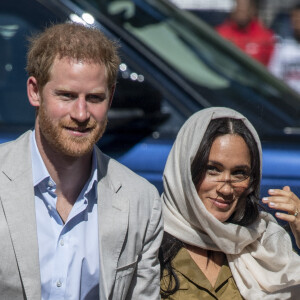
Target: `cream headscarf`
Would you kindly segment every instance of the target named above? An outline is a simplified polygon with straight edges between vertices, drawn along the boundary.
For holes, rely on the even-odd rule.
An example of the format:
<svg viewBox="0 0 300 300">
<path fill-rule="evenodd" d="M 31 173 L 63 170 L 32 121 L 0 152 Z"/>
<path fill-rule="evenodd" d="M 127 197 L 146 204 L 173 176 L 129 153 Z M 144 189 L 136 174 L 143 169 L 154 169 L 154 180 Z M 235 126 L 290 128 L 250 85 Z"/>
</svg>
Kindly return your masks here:
<svg viewBox="0 0 300 300">
<path fill-rule="evenodd" d="M 211 120 L 224 117 L 241 119 L 250 131 L 256 141 L 260 154 L 260 162 L 262 154 L 260 140 L 253 126 L 243 115 L 231 109 L 219 107 L 215 107 L 202 110 L 189 118 L 179 132 L 168 158 L 164 172 L 164 191 L 162 195 L 164 210 L 165 231 L 169 233 L 185 243 L 207 249 L 221 251 L 226 254 L 232 273 L 240 292 L 244 298 L 256 300 L 265 299 L 300 299 L 300 258 L 292 249 L 290 237 L 271 215 L 262 211 L 258 220 L 250 226 L 246 227 L 229 223 L 222 223 L 208 212 L 200 199 L 192 180 L 191 171 L 191 166 L 207 127 Z"/>
</svg>

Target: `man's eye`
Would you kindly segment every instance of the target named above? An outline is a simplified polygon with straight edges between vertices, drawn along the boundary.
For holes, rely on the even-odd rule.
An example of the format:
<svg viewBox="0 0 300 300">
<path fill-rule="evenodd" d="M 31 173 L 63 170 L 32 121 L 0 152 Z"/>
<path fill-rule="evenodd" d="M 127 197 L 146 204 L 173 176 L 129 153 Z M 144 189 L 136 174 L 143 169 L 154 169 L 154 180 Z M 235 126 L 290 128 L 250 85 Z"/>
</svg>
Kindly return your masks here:
<svg viewBox="0 0 300 300">
<path fill-rule="evenodd" d="M 87 101 L 94 103 L 103 102 L 105 100 L 105 96 L 99 95 L 89 95 L 86 97 Z"/>
<path fill-rule="evenodd" d="M 72 99 L 76 98 L 76 95 L 75 95 L 71 93 L 62 93 L 58 95 L 61 96 L 59 97 L 66 99 Z"/>
</svg>

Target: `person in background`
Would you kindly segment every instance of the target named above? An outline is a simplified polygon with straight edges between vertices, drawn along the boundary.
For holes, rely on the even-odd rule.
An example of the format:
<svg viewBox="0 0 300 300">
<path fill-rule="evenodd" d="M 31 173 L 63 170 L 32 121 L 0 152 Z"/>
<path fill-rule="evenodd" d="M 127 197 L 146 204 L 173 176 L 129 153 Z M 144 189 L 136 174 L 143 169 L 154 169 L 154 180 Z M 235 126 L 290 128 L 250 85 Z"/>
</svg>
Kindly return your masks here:
<svg viewBox="0 0 300 300">
<path fill-rule="evenodd" d="M 87 300 L 104 299 L 116 300 L 135 299 L 159 299 L 159 282 L 160 268 L 157 255 L 162 236 L 161 200 L 156 189 L 144 179 L 101 152 L 95 144 L 100 139 L 106 128 L 108 111 L 111 105 L 116 83 L 119 60 L 116 44 L 95 28 L 72 23 L 52 25 L 31 40 L 27 60 L 27 69 L 29 76 L 27 83 L 27 91 L 30 104 L 36 108 L 35 128 L 25 133 L 16 140 L 0 146 L 0 236 L 1 244 L 0 267 L 0 299 L 56 300 L 61 299 Z"/>
<path fill-rule="evenodd" d="M 179 132 L 169 155 L 163 175 L 164 191 L 162 195 L 165 233 L 160 251 L 161 271 L 161 294 L 163 299 L 248 299 L 299 299 L 300 281 L 300 257 L 293 250 L 290 236 L 276 221 L 272 215 L 259 209 L 259 194 L 262 164 L 262 151 L 259 137 L 250 122 L 241 114 L 231 109 L 219 107 L 212 107 L 198 112 L 189 118 Z M 299 222 L 298 212 L 300 207 L 300 200 L 287 197 L 289 193 L 278 190 L 271 194 L 276 197 L 281 193 L 281 201 L 286 203 L 283 208 L 291 214 L 289 222 Z"/>
<path fill-rule="evenodd" d="M 276 45 L 275 49 L 269 64 L 269 68 L 270 72 L 285 82 L 292 88 L 300 94 L 300 2 L 291 9 L 290 16 L 290 20 L 293 34 L 292 37 L 284 38 L 280 40 Z"/>
<path fill-rule="evenodd" d="M 231 42 L 250 56 L 260 62 L 264 65 L 267 66 L 273 51 L 275 40 L 273 32 L 265 27 L 260 21 L 257 16 L 258 4 L 256 0 L 236 0 L 236 4 L 228 19 L 222 24 L 216 27 L 217 32 L 223 37 Z"/>
</svg>

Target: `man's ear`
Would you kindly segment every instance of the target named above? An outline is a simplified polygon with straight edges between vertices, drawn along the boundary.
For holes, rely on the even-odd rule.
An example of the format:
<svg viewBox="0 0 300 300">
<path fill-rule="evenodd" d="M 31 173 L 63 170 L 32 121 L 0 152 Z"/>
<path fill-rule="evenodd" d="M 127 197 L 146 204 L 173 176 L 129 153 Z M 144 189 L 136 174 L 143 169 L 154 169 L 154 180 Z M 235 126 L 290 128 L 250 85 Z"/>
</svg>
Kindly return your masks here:
<svg viewBox="0 0 300 300">
<path fill-rule="evenodd" d="M 109 106 L 110 109 L 112 102 L 115 90 L 116 86 L 115 84 L 114 84 L 111 89 L 110 91 Z"/>
<path fill-rule="evenodd" d="M 38 87 L 37 81 L 35 77 L 31 76 L 30 76 L 27 81 L 27 93 L 30 104 L 35 107 L 39 107 L 40 105 L 40 93 Z"/>
</svg>

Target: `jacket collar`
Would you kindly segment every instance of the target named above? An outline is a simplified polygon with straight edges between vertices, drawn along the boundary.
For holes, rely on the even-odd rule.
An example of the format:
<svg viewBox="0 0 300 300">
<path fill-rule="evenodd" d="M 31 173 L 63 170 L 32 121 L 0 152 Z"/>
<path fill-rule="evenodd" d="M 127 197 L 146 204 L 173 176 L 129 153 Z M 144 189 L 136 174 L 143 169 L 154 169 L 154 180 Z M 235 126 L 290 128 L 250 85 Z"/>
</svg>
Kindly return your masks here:
<svg viewBox="0 0 300 300">
<path fill-rule="evenodd" d="M 27 299 L 41 299 L 41 292 L 39 260 L 35 210 L 34 197 L 34 192 L 32 178 L 32 172 L 30 150 L 30 137 L 31 131 L 28 131 L 15 141 L 11 143 L 11 147 L 7 145 L 7 153 L 3 162 L 0 175 L 0 186 L 1 200 L 6 217 L 22 281 Z"/>
</svg>

